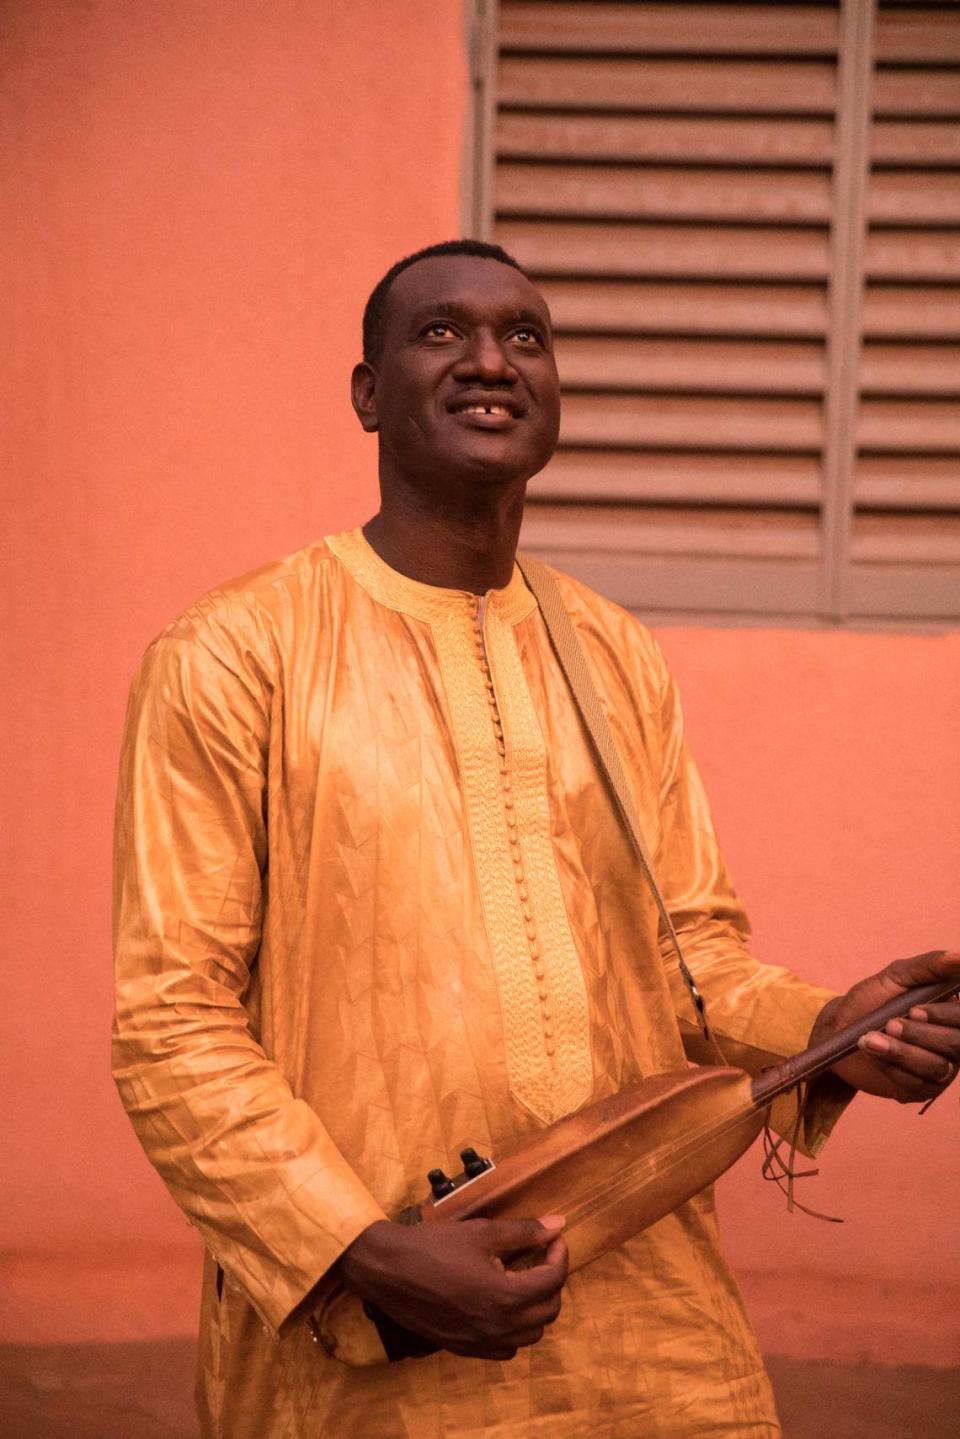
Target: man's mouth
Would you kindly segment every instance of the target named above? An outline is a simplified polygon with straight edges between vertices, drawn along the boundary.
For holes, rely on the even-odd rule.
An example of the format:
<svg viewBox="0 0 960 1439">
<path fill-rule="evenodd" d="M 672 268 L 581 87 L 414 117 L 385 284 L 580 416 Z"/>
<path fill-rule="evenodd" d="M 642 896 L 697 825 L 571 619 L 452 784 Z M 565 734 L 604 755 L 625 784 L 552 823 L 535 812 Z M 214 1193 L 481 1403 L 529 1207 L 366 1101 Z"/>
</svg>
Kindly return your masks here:
<svg viewBox="0 0 960 1439">
<path fill-rule="evenodd" d="M 485 428 L 490 427 L 494 428 L 507 427 L 524 415 L 525 407 L 519 398 L 502 391 L 498 394 L 486 394 L 476 389 L 458 395 L 447 402 L 447 409 L 452 415 L 468 418 L 473 423 Z"/>
</svg>

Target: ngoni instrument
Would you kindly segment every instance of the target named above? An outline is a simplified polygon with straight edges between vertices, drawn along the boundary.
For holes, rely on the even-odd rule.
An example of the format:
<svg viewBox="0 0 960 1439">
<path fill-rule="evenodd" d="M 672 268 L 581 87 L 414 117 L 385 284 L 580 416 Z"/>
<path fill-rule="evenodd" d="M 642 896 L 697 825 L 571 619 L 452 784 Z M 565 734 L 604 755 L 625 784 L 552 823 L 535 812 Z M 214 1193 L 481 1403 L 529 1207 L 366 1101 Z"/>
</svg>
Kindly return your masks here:
<svg viewBox="0 0 960 1439">
<path fill-rule="evenodd" d="M 507 1154 L 486 1159 L 467 1147 L 460 1153 L 464 1171 L 452 1179 L 436 1168 L 427 1175 L 431 1194 L 396 1217 L 403 1224 L 435 1224 L 475 1218 L 528 1218 L 550 1213 L 564 1215 L 571 1271 L 577 1270 L 657 1222 L 712 1183 L 744 1153 L 763 1128 L 773 1099 L 798 1085 L 811 1080 L 857 1048 L 859 1038 L 918 1006 L 945 998 L 958 989 L 957 977 L 909 989 L 852 1025 L 752 1079 L 744 1070 L 723 1066 L 699 1066 L 653 1076 L 553 1123 Z M 328 1354 L 351 1366 L 363 1366 L 430 1352 L 432 1347 L 341 1286 L 330 1291 L 309 1320 L 315 1338 Z"/>
</svg>

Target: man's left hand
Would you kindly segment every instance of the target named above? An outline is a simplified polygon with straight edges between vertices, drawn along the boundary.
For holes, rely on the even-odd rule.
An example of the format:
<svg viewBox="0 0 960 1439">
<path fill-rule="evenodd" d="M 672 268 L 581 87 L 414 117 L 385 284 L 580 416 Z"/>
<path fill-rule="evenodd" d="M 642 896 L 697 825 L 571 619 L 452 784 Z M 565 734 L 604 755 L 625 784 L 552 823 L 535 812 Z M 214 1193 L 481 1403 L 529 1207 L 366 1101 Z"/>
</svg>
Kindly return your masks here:
<svg viewBox="0 0 960 1439">
<path fill-rule="evenodd" d="M 866 1092 L 908 1103 L 933 1099 L 956 1077 L 960 1064 L 960 1002 L 956 998 L 911 1009 L 905 1018 L 889 1021 L 883 1031 L 870 1031 L 861 1038 L 857 1052 L 833 1066 L 834 1072 L 851 1085 Z M 876 974 L 854 985 L 846 994 L 829 1002 L 819 1016 L 810 1037 L 811 1046 L 847 1026 L 911 988 L 955 976 L 960 990 L 960 952 L 936 951 L 894 961 Z"/>
</svg>

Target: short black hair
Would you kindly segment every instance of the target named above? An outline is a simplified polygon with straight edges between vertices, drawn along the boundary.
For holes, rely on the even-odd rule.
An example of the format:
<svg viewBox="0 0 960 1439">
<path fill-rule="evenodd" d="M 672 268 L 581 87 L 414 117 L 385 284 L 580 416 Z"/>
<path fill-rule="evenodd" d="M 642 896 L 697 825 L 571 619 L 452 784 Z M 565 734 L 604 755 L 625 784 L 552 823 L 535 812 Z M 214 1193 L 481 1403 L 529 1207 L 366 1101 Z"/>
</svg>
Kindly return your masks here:
<svg viewBox="0 0 960 1439">
<path fill-rule="evenodd" d="M 443 256 L 467 256 L 490 259 L 509 265 L 522 273 L 526 272 L 516 259 L 498 245 L 479 240 L 466 238 L 438 243 L 424 248 L 401 259 L 389 269 L 370 294 L 364 310 L 362 328 L 364 361 L 373 362 L 379 355 L 383 340 L 384 317 L 387 297 L 394 280 L 405 270 L 421 260 Z"/>
</svg>

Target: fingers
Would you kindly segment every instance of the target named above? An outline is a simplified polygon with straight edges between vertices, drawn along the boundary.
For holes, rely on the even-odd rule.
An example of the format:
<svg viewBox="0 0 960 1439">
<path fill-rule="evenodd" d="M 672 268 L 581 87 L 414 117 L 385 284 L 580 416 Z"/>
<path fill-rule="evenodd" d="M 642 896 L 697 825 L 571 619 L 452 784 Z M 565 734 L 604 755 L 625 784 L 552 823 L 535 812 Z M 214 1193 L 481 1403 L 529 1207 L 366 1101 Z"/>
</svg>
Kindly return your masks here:
<svg viewBox="0 0 960 1439">
<path fill-rule="evenodd" d="M 872 1031 L 861 1039 L 860 1048 L 881 1067 L 899 1091 L 906 1091 L 910 1099 L 930 1097 L 954 1077 L 957 1063 L 960 1058 L 960 1047 L 956 1046 L 955 1032 L 946 1031 L 957 1053 L 952 1049 L 945 1054 L 929 1047 L 924 1047 L 892 1034 Z"/>
<path fill-rule="evenodd" d="M 904 1048 L 899 1054 L 896 1049 L 888 1052 L 896 1063 L 939 1085 L 950 1082 L 955 1075 L 960 1064 L 960 1004 L 954 1002 L 937 1004 L 911 1010 L 907 1018 L 888 1022 L 885 1031 L 886 1036 Z"/>
<path fill-rule="evenodd" d="M 948 1073 L 960 1060 L 960 1029 L 928 1023 L 905 1021 L 891 1021 L 886 1027 L 886 1036 L 941 1060 L 941 1082 L 948 1077 Z"/>
<path fill-rule="evenodd" d="M 557 1319 L 561 1308 L 562 1290 L 568 1271 L 568 1251 L 560 1229 L 564 1222 L 561 1216 L 547 1216 L 541 1221 L 505 1221 L 489 1222 L 486 1240 L 508 1254 L 538 1254 L 538 1260 L 526 1268 L 501 1267 L 502 1290 L 506 1295 L 506 1313 L 510 1315 L 509 1326 L 503 1336 L 512 1346 L 521 1347 L 538 1342 L 547 1327 Z"/>
<path fill-rule="evenodd" d="M 960 1003 L 952 1001 L 913 1007 L 905 1018 L 888 1021 L 883 1032 L 872 1032 L 861 1039 L 860 1047 L 873 1058 L 894 1065 L 928 1083 L 943 1085 L 954 1077 L 960 1058 Z"/>
<path fill-rule="evenodd" d="M 559 1294 L 547 1304 L 526 1309 L 517 1317 L 515 1325 L 503 1336 L 510 1345 L 520 1348 L 539 1342 L 543 1337 L 545 1330 L 558 1319 L 561 1307 Z"/>
<path fill-rule="evenodd" d="M 567 1249 L 561 1233 L 564 1222 L 562 1216 L 546 1216 L 541 1220 L 468 1220 L 455 1227 L 465 1236 L 470 1230 L 481 1252 L 488 1254 L 488 1279 L 476 1277 L 472 1297 L 473 1316 L 467 1322 L 475 1331 L 472 1335 L 462 1332 L 456 1337 L 457 1351 L 473 1357 L 504 1360 L 513 1357 L 517 1349 L 540 1341 L 547 1326 L 558 1318 L 568 1266 Z M 517 1258 L 530 1260 L 529 1267 L 511 1268 Z M 484 1290 L 487 1297 L 478 1311 L 475 1302 Z"/>
<path fill-rule="evenodd" d="M 518 1349 L 537 1343 L 543 1336 L 543 1327 L 527 1329 L 518 1335 L 512 1336 L 510 1344 L 447 1345 L 448 1351 L 463 1357 L 503 1361 L 508 1361 L 516 1356 Z"/>
<path fill-rule="evenodd" d="M 567 1277 L 569 1260 L 566 1246 L 561 1237 L 550 1245 L 543 1262 L 521 1269 L 506 1269 L 503 1276 L 505 1285 L 515 1300 L 525 1305 L 549 1299 L 554 1295 L 558 1297 Z"/>
<path fill-rule="evenodd" d="M 470 1357 L 503 1360 L 514 1357 L 518 1349 L 537 1343 L 542 1339 L 546 1328 L 557 1319 L 561 1308 L 561 1295 L 559 1291 L 546 1302 L 518 1306 L 511 1320 L 507 1321 L 502 1334 L 495 1339 L 491 1338 L 472 1344 L 448 1345 L 452 1352 Z"/>
<path fill-rule="evenodd" d="M 551 1265 L 562 1271 L 561 1283 L 565 1281 L 568 1272 L 569 1260 L 569 1254 L 566 1242 L 562 1235 L 558 1235 L 548 1246 L 543 1259 L 544 1265 Z"/>
<path fill-rule="evenodd" d="M 908 1070 L 900 1068 L 897 1064 L 890 1063 L 883 1066 L 883 1073 L 892 1092 L 887 1094 L 901 1104 L 921 1103 L 937 1097 L 942 1091 L 944 1085 L 925 1082 Z"/>
<path fill-rule="evenodd" d="M 952 1000 L 913 1008 L 909 1013 L 908 1020 L 946 1027 L 955 1030 L 960 1030 L 960 1003 Z"/>
<path fill-rule="evenodd" d="M 539 1305 L 529 1309 L 525 1312 L 525 1319 L 530 1327 L 539 1327 L 541 1331 L 555 1322 L 561 1312 L 562 1296 L 561 1291 L 558 1292 Z"/>
<path fill-rule="evenodd" d="M 449 1344 L 445 1346 L 451 1353 L 462 1357 L 492 1360 L 507 1361 L 515 1357 L 517 1351 L 516 1347 L 495 1347 Z"/>
</svg>

